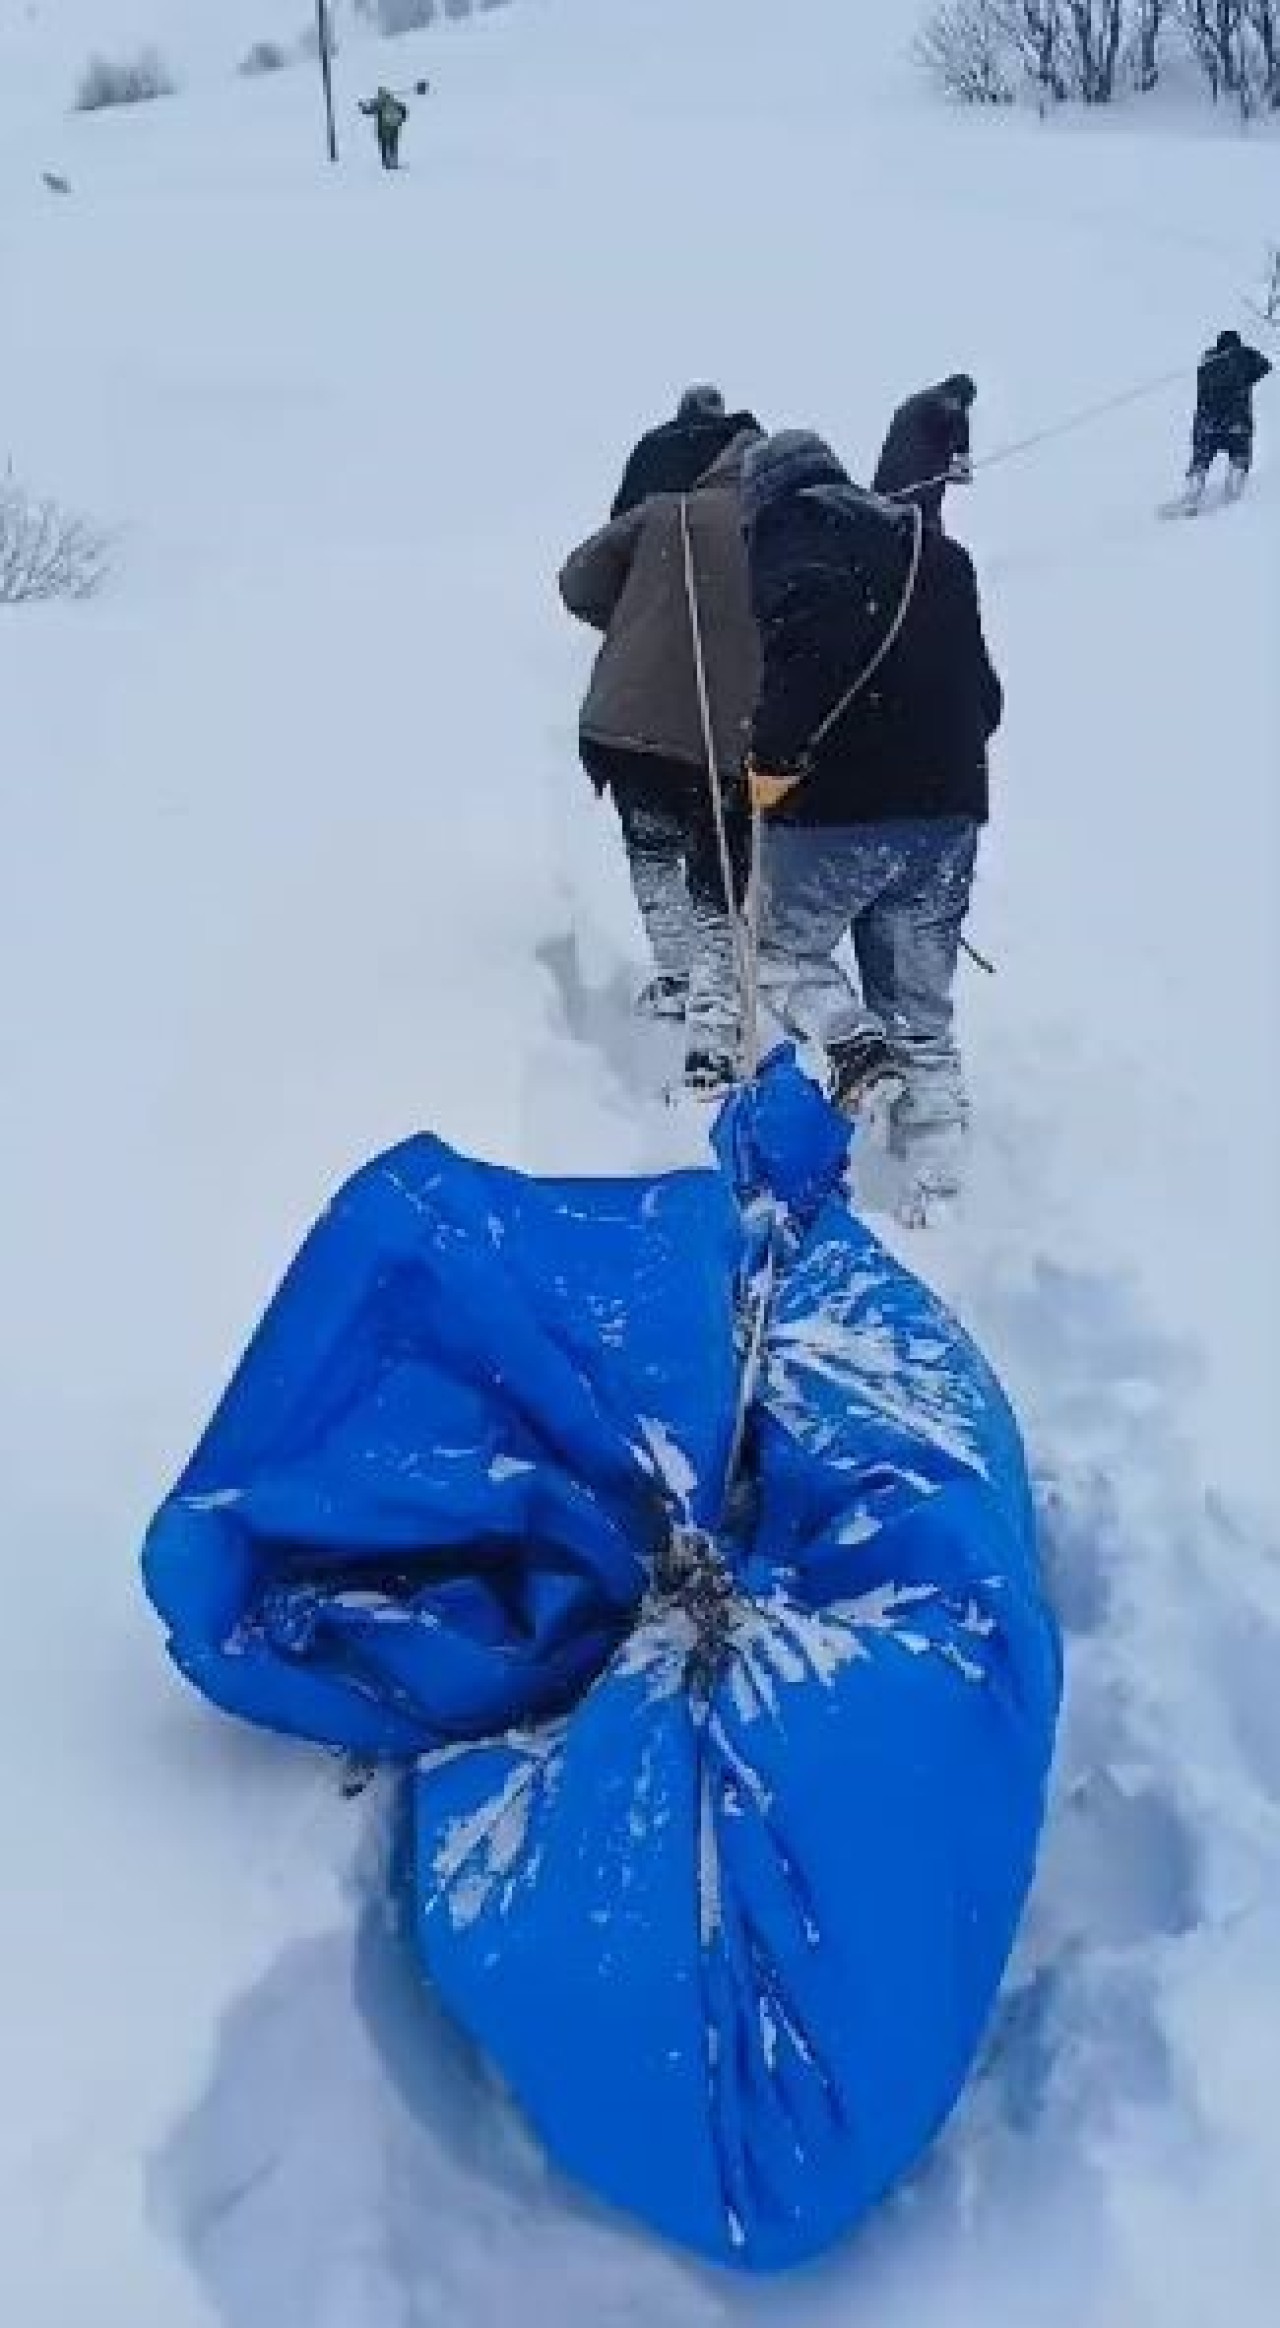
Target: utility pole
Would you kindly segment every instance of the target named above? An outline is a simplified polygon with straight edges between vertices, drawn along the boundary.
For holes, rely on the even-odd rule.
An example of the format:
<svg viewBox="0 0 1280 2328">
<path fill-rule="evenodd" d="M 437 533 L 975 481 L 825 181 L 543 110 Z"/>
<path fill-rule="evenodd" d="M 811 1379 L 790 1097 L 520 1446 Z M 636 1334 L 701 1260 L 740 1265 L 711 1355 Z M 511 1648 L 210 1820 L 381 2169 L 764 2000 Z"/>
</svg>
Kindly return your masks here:
<svg viewBox="0 0 1280 2328">
<path fill-rule="evenodd" d="M 328 0 L 316 0 L 317 40 L 326 116 L 328 155 L 331 163 L 336 164 L 339 158 L 333 92 L 331 58 L 331 35 L 328 11 Z"/>
</svg>

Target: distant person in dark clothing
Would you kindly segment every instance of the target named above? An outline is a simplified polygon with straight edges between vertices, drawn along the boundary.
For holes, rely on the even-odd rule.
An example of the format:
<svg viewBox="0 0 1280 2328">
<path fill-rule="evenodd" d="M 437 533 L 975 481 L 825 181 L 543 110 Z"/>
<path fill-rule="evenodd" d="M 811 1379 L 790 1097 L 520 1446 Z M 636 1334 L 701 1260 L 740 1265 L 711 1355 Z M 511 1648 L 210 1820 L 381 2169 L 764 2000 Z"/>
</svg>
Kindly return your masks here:
<svg viewBox="0 0 1280 2328">
<path fill-rule="evenodd" d="M 987 747 L 1002 715 L 1002 691 L 984 642 L 974 568 L 965 550 L 907 506 L 898 508 L 854 486 L 831 449 L 808 432 L 788 431 L 750 447 L 743 468 L 743 500 L 752 604 L 760 630 L 762 677 L 752 727 L 748 775 L 752 799 L 764 816 L 762 991 L 782 1025 L 825 1050 L 836 1103 L 855 1114 L 875 1083 L 899 1085 L 891 1117 L 893 1143 L 922 1191 L 941 1193 L 954 1185 L 966 1106 L 953 1029 L 952 987 L 982 826 L 988 815 Z M 862 991 L 858 998 L 836 955 L 846 935 L 852 938 Z"/>
<path fill-rule="evenodd" d="M 970 482 L 972 478 L 970 416 L 977 392 L 975 383 L 967 374 L 957 374 L 909 398 L 895 411 L 872 482 L 872 490 L 892 498 L 916 503 L 929 526 L 941 529 L 943 500 L 948 482 Z"/>
<path fill-rule="evenodd" d="M 1222 454 L 1228 461 L 1227 497 L 1234 500 L 1243 490 L 1252 466 L 1254 435 L 1253 390 L 1272 370 L 1271 362 L 1261 352 L 1243 342 L 1240 333 L 1229 328 L 1220 333 L 1214 345 L 1201 359 L 1197 376 L 1197 400 L 1193 424 L 1191 465 L 1188 472 L 1185 505 L 1190 512 L 1199 507 L 1213 463 Z"/>
<path fill-rule="evenodd" d="M 374 121 L 380 157 L 384 170 L 398 170 L 400 137 L 408 117 L 408 107 L 390 90 L 384 86 L 379 88 L 373 99 L 360 103 L 360 112 Z"/>
<path fill-rule="evenodd" d="M 749 411 L 727 412 L 722 392 L 712 385 L 696 385 L 684 391 L 674 417 L 651 430 L 639 440 L 628 460 L 610 513 L 614 518 L 625 515 L 655 493 L 684 493 L 691 489 L 730 443 L 747 431 L 759 434 L 759 424 Z"/>
</svg>

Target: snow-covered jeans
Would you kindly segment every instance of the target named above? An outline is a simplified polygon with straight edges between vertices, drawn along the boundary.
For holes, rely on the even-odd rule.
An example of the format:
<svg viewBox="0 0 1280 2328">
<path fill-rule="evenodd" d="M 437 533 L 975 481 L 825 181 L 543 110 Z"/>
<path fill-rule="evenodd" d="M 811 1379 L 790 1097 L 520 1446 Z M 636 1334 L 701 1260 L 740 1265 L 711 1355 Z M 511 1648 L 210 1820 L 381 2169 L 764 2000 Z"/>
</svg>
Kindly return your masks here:
<svg viewBox="0 0 1280 2328">
<path fill-rule="evenodd" d="M 763 940 L 760 984 L 765 1005 L 786 1030 L 825 1048 L 865 1031 L 883 1031 L 904 1077 L 905 1089 L 893 1112 L 893 1141 L 904 1152 L 914 1140 L 962 1130 L 966 1111 L 959 1057 L 954 1039 L 952 989 L 976 861 L 979 827 L 970 819 L 896 821 L 845 827 L 766 826 L 763 841 Z M 861 988 L 861 1001 L 834 955 L 846 935 L 852 940 Z"/>
<path fill-rule="evenodd" d="M 584 752 L 590 774 L 610 789 L 622 828 L 633 888 L 658 973 L 689 980 L 688 1026 L 690 1041 L 712 1049 L 732 1049 L 736 1043 L 738 1013 L 730 928 L 724 893 L 724 874 L 704 770 L 645 754 L 592 748 Z M 744 892 L 749 838 L 741 803 L 726 801 L 726 822 L 737 898 Z"/>
</svg>

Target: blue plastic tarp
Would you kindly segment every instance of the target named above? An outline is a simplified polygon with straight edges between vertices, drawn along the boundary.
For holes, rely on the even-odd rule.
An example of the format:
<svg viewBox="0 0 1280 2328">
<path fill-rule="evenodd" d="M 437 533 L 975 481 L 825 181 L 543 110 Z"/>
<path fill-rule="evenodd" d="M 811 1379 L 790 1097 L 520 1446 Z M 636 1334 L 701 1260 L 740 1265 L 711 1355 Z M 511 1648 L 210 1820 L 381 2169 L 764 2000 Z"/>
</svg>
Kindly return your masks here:
<svg viewBox="0 0 1280 2328">
<path fill-rule="evenodd" d="M 595 2192 L 710 2258 L 765 2270 L 805 2260 L 847 2231 L 920 2154 L 956 2102 L 989 2017 L 1033 1869 L 1059 1694 L 1059 1642 L 1041 1591 L 1025 1462 L 1013 1417 L 993 1374 L 952 1318 L 851 1213 L 841 1188 L 849 1131 L 785 1055 L 724 1111 L 716 1168 L 633 1182 L 534 1182 L 416 1138 L 356 1175 L 304 1246 L 145 1549 L 146 1580 L 181 1670 L 219 1706 L 282 1730 L 413 1764 L 403 1904 L 424 1972 L 491 2055 L 553 2155 Z"/>
</svg>

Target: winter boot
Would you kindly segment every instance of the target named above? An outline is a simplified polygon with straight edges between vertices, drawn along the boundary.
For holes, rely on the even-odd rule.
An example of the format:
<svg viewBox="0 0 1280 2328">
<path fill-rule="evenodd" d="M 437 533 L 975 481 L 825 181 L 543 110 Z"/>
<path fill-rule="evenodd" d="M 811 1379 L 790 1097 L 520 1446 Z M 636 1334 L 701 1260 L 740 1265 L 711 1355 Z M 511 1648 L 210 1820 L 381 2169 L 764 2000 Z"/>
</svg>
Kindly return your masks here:
<svg viewBox="0 0 1280 2328">
<path fill-rule="evenodd" d="M 685 1017 L 689 994 L 689 975 L 681 973 L 658 973 L 647 982 L 636 998 L 636 1011 L 659 1020 L 680 1021 Z"/>
<path fill-rule="evenodd" d="M 882 1114 L 902 1092 L 905 1080 L 884 1036 L 868 1031 L 828 1046 L 829 1095 L 840 1112 L 853 1120 L 871 1113 Z"/>
<path fill-rule="evenodd" d="M 1232 462 L 1229 467 L 1224 490 L 1224 498 L 1229 503 L 1236 502 L 1244 492 L 1249 476 L 1249 469 L 1239 462 Z"/>
</svg>

